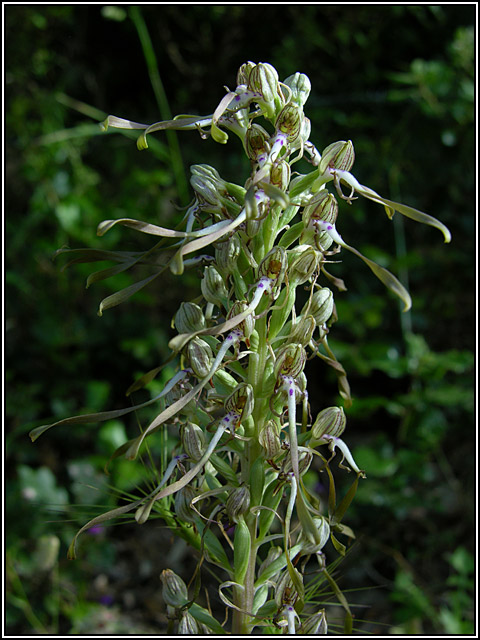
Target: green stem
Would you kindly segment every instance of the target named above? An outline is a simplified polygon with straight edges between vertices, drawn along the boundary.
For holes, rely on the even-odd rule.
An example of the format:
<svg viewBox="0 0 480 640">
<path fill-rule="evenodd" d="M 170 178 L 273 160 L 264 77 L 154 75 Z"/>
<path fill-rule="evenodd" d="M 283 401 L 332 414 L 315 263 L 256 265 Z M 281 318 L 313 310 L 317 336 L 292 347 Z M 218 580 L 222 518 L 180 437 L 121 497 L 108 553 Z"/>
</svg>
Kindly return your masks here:
<svg viewBox="0 0 480 640">
<path fill-rule="evenodd" d="M 139 8 L 135 6 L 130 7 L 130 16 L 137 30 L 140 41 L 147 66 L 150 79 L 162 120 L 172 120 L 172 115 L 167 98 L 159 72 L 157 59 L 147 27 Z M 188 201 L 188 184 L 186 178 L 176 132 L 172 130 L 166 129 L 166 136 L 170 152 L 172 168 L 175 178 L 177 189 L 183 204 L 186 205 Z"/>
</svg>

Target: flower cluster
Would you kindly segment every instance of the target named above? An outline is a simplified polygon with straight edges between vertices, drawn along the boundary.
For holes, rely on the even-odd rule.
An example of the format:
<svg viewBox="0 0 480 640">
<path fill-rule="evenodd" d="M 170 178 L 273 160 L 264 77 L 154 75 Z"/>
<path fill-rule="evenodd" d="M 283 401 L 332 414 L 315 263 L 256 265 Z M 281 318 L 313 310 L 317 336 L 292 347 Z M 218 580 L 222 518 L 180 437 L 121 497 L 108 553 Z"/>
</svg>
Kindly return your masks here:
<svg viewBox="0 0 480 640">
<path fill-rule="evenodd" d="M 342 437 L 351 400 L 346 373 L 328 345 L 328 335 L 337 317 L 332 288 L 344 289 L 343 281 L 326 271 L 329 261 L 343 249 L 354 252 L 409 309 L 412 300 L 395 276 L 345 242 L 337 229 L 338 198 L 351 205 L 358 194 L 383 205 L 390 219 L 395 212 L 440 229 L 448 243 L 451 235 L 441 222 L 413 208 L 386 199 L 362 184 L 350 173 L 355 157 L 352 141 L 337 141 L 319 151 L 311 139 L 311 125 L 303 110 L 311 89 L 309 77 L 297 72 L 280 82 L 277 71 L 269 64 L 248 62 L 238 69 L 235 91 L 228 91 L 210 116 L 181 116 L 149 126 L 109 115 L 103 126 L 143 130 L 136 144 L 145 150 L 149 133 L 166 129 L 193 130 L 224 145 L 231 134 L 239 136 L 252 171 L 244 185 L 227 182 L 211 165 L 192 165 L 190 182 L 195 196 L 184 216 L 182 230 L 173 230 L 130 218 L 103 221 L 97 230 L 100 236 L 117 224 L 163 239 L 144 255 L 111 254 L 120 271 L 140 262 L 151 264 L 154 275 L 103 301 L 99 312 L 121 302 L 169 268 L 177 276 L 192 265 L 202 270 L 201 299 L 182 302 L 173 320 L 177 335 L 169 342 L 178 370 L 156 398 L 127 409 L 70 418 L 54 424 L 70 424 L 110 419 L 161 401 L 159 413 L 141 433 L 114 452 L 135 460 L 146 440 L 166 425 L 172 425 L 178 441 L 158 485 L 150 494 L 91 520 L 78 532 L 132 510 L 138 523 L 145 523 L 153 512 L 161 513 L 168 525 L 200 551 L 202 558 L 223 569 L 227 578 L 219 587 L 219 597 L 233 616 L 233 632 L 250 633 L 254 627 L 284 627 L 288 633 L 326 634 L 325 610 L 312 611 L 306 606 L 303 570 L 310 556 L 316 559 L 328 585 L 338 594 L 338 587 L 328 571 L 323 550 L 329 539 L 341 554 L 346 547 L 333 534 L 354 535 L 341 521 L 363 473 Z M 170 570 L 161 575 L 169 615 L 179 621 L 178 633 L 225 632 L 222 626 L 189 595 L 185 583 Z M 311 417 L 305 363 L 316 356 L 336 372 L 343 406 L 330 406 Z M 354 473 L 355 481 L 347 496 L 337 506 L 330 463 L 338 448 L 342 455 L 340 466 Z M 316 467 L 328 476 L 330 495 L 328 509 L 307 489 L 302 478 L 316 458 Z M 302 157 L 312 165 L 312 171 L 304 175 L 293 172 L 291 167 Z M 32 440 L 54 425 L 45 425 L 31 432 Z M 161 367 L 145 376 L 134 389 L 150 381 Z M 86 251 L 76 259 L 99 259 Z M 296 306 L 299 291 L 305 304 Z M 343 597 L 349 623 L 352 616 Z M 75 538 L 69 551 L 75 555 Z M 346 196 L 341 185 L 351 188 Z"/>
</svg>

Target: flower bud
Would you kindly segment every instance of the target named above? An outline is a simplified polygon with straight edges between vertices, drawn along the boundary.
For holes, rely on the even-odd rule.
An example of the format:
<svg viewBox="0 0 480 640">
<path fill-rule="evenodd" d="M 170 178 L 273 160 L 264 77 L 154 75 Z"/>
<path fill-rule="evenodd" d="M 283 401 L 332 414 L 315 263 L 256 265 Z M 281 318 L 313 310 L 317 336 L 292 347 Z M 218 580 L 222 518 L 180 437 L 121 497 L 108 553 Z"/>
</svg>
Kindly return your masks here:
<svg viewBox="0 0 480 640">
<path fill-rule="evenodd" d="M 170 569 L 166 569 L 159 575 L 163 585 L 162 590 L 162 596 L 166 604 L 175 607 L 183 607 L 188 601 L 188 593 L 186 585 L 182 579 Z"/>
<path fill-rule="evenodd" d="M 287 342 L 292 343 L 299 343 L 303 346 L 309 345 L 316 327 L 316 323 L 314 317 L 311 315 L 304 315 L 306 316 L 301 316 L 293 326 L 287 338 Z"/>
<path fill-rule="evenodd" d="M 179 333 L 192 333 L 196 331 L 199 331 L 205 328 L 205 319 L 201 309 L 197 304 L 190 302 L 182 302 L 179 309 L 176 314 L 174 320 L 175 327 Z"/>
<path fill-rule="evenodd" d="M 252 413 L 254 405 L 254 400 L 253 387 L 249 384 L 241 382 L 225 401 L 224 405 L 227 412 L 231 412 L 232 411 L 240 415 L 240 420 L 242 421 L 248 418 Z"/>
<path fill-rule="evenodd" d="M 302 284 L 309 280 L 318 267 L 320 260 L 322 254 L 310 245 L 300 245 L 288 252 L 289 265 L 287 272 L 290 283 L 294 286 L 297 286 Z"/>
<path fill-rule="evenodd" d="M 267 63 L 259 63 L 252 68 L 249 77 L 248 84 L 248 88 L 254 91 L 261 93 L 264 101 L 269 104 L 270 107 L 268 117 L 271 117 L 272 113 L 270 109 L 273 109 L 273 104 L 278 95 L 279 80 L 277 71 L 273 66 Z"/>
<path fill-rule="evenodd" d="M 194 523 L 196 515 L 195 512 L 190 505 L 196 495 L 194 490 L 191 486 L 187 485 L 175 493 L 174 510 L 177 517 L 181 522 Z"/>
<path fill-rule="evenodd" d="M 250 504 L 250 492 L 247 486 L 243 485 L 234 489 L 229 496 L 226 503 L 226 511 L 231 521 L 238 522 L 238 518 L 243 515 L 248 511 Z"/>
<path fill-rule="evenodd" d="M 275 127 L 278 133 L 286 134 L 287 142 L 292 143 L 299 137 L 303 121 L 303 114 L 299 108 L 291 104 L 289 104 L 282 109 L 278 115 L 275 123 Z"/>
<path fill-rule="evenodd" d="M 214 266 L 206 266 L 204 270 L 204 276 L 201 282 L 201 288 L 203 296 L 208 302 L 220 307 L 225 305 L 228 299 L 228 292 L 222 277 L 218 271 Z"/>
<path fill-rule="evenodd" d="M 291 171 L 290 166 L 284 159 L 275 163 L 272 167 L 270 173 L 270 183 L 283 191 L 286 191 L 290 182 Z"/>
<path fill-rule="evenodd" d="M 302 548 L 301 555 L 307 555 L 317 553 L 327 544 L 330 536 L 330 526 L 328 520 L 324 517 L 314 517 L 313 520 L 315 526 L 319 534 L 318 538 L 320 542 L 316 543 L 313 542 L 301 531 L 297 542 L 302 544 Z"/>
<path fill-rule="evenodd" d="M 195 618 L 187 611 L 183 611 L 181 619 L 178 626 L 178 635 L 198 635 L 200 632 L 199 627 Z"/>
<path fill-rule="evenodd" d="M 266 558 L 261 564 L 258 570 L 258 576 L 259 578 L 262 574 L 268 567 L 271 564 L 278 558 L 283 554 L 283 548 L 276 546 L 278 547 L 270 547 Z"/>
<path fill-rule="evenodd" d="M 292 93 L 291 101 L 296 103 L 299 107 L 303 107 L 309 96 L 311 89 L 311 82 L 307 75 L 297 72 L 284 80 L 284 84 L 290 88 Z"/>
<path fill-rule="evenodd" d="M 300 343 L 296 344 L 289 344 L 281 349 L 277 357 L 274 368 L 274 374 L 277 379 L 281 375 L 286 375 L 295 378 L 299 376 L 305 365 L 307 357 L 304 347 Z"/>
<path fill-rule="evenodd" d="M 310 304 L 307 302 L 302 311 L 302 315 L 307 313 L 313 316 L 317 325 L 320 327 L 324 325 L 330 318 L 333 312 L 334 303 L 333 292 L 327 287 L 322 287 L 313 294 Z"/>
<path fill-rule="evenodd" d="M 256 162 L 259 161 L 262 155 L 267 156 L 266 142 L 269 140 L 270 136 L 264 128 L 254 122 L 247 130 L 245 140 L 245 148 L 247 155 L 252 162 Z"/>
<path fill-rule="evenodd" d="M 255 320 L 252 312 L 240 323 L 239 322 L 238 328 L 243 334 L 247 340 L 251 336 L 255 327 Z M 227 315 L 227 320 L 239 315 L 247 309 L 248 305 L 245 301 L 238 301 L 238 300 L 234 302 Z"/>
<path fill-rule="evenodd" d="M 308 618 L 304 622 L 301 629 L 302 634 L 307 635 L 327 635 L 328 628 L 325 610 L 324 608 L 317 613 L 312 615 Z"/>
<path fill-rule="evenodd" d="M 353 145 L 351 141 L 339 141 L 331 144 L 322 151 L 322 157 L 319 166 L 319 172 L 321 176 L 328 168 L 349 171 L 353 165 L 355 157 Z"/>
<path fill-rule="evenodd" d="M 248 85 L 249 79 L 250 74 L 252 69 L 256 66 L 254 62 L 249 61 L 241 65 L 237 73 L 236 82 L 237 82 L 237 86 L 242 85 Z"/>
<path fill-rule="evenodd" d="M 265 452 L 265 456 L 266 460 L 274 460 L 281 451 L 280 430 L 279 425 L 273 420 L 269 420 L 264 426 L 259 433 L 258 439 Z"/>
<path fill-rule="evenodd" d="M 304 450 L 299 452 L 298 459 L 298 463 L 299 475 L 302 476 L 309 468 L 313 459 L 313 455 L 309 450 Z M 284 463 L 282 471 L 286 475 L 292 471 L 292 466 L 291 457 L 292 456 L 288 455 Z"/>
<path fill-rule="evenodd" d="M 221 206 L 218 189 L 214 182 L 210 179 L 204 176 L 193 175 L 190 180 L 191 185 L 194 190 L 201 198 L 203 200 L 209 204 L 217 207 Z"/>
<path fill-rule="evenodd" d="M 338 214 L 338 203 L 334 195 L 329 192 L 325 189 L 322 189 L 317 196 L 311 199 L 309 203 L 304 209 L 302 216 L 305 227 L 312 228 L 316 220 L 321 220 L 331 224 L 335 224 Z"/>
<path fill-rule="evenodd" d="M 209 373 L 213 362 L 213 355 L 209 344 L 198 337 L 196 337 L 188 343 L 187 349 L 187 353 L 191 368 L 192 368 L 196 376 L 202 379 Z"/>
<path fill-rule="evenodd" d="M 346 417 L 342 407 L 328 407 L 319 413 L 311 429 L 312 439 L 319 440 L 325 435 L 333 437 L 340 437 L 346 426 Z"/>
<path fill-rule="evenodd" d="M 285 249 L 281 246 L 277 246 L 272 249 L 265 257 L 260 264 L 258 268 L 258 279 L 265 276 L 275 281 L 276 286 L 280 286 L 283 282 L 287 265 L 287 257 Z"/>
<path fill-rule="evenodd" d="M 279 608 L 286 604 L 290 604 L 295 602 L 298 596 L 297 590 L 294 584 L 289 571 L 285 570 L 277 581 L 275 588 L 275 602 Z M 303 582 L 303 576 L 299 573 L 297 569 L 293 568 L 293 571 L 296 575 L 299 582 Z"/>
<path fill-rule="evenodd" d="M 222 274 L 225 277 L 233 272 L 236 267 L 236 263 L 241 249 L 241 242 L 237 234 L 233 234 L 227 241 L 220 243 L 217 247 L 215 252 L 216 262 L 218 269 Z"/>
<path fill-rule="evenodd" d="M 183 449 L 190 459 L 196 462 L 200 460 L 206 448 L 206 442 L 203 430 L 197 425 L 191 422 L 188 422 L 181 426 L 181 437 Z"/>
</svg>

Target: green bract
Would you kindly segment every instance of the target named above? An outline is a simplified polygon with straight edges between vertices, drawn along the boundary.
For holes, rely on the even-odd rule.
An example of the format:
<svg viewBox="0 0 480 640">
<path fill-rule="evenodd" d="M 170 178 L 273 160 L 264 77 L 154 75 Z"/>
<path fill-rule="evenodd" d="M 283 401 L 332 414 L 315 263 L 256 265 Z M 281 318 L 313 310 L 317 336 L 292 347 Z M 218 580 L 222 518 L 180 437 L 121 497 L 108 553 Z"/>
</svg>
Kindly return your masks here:
<svg viewBox="0 0 480 640">
<path fill-rule="evenodd" d="M 365 472 L 358 468 L 347 445 L 342 439 L 351 398 L 346 372 L 328 345 L 327 337 L 337 317 L 332 287 L 345 292 L 343 280 L 324 268 L 345 249 L 354 253 L 407 308 L 412 304 L 408 292 L 393 274 L 345 242 L 336 227 L 347 228 L 343 200 L 352 205 L 359 194 L 383 206 L 390 219 L 394 212 L 441 230 L 447 243 L 451 234 L 441 222 L 411 207 L 388 200 L 362 184 L 350 173 L 355 157 L 352 141 L 317 142 L 304 111 L 311 88 L 310 78 L 297 71 L 282 81 L 271 64 L 247 62 L 238 69 L 235 86 L 207 116 L 182 116 L 148 125 L 109 115 L 102 126 L 141 130 L 137 148 L 147 149 L 147 135 L 164 130 L 192 131 L 221 144 L 230 143 L 229 131 L 240 138 L 232 152 L 243 151 L 251 173 L 243 185 L 225 181 L 215 168 L 201 163 L 191 167 L 192 202 L 175 231 L 130 217 L 104 221 L 97 230 L 100 236 L 116 225 L 155 237 L 155 244 L 144 253 L 100 252 L 85 253 L 87 261 L 114 259 L 118 266 L 90 277 L 89 284 L 141 263 L 151 268 L 151 276 L 104 299 L 100 312 L 121 303 L 169 269 L 179 277 L 185 269 L 195 267 L 202 276 L 195 301 L 183 301 L 174 316 L 169 363 L 175 373 L 154 398 L 126 408 L 77 416 L 35 428 L 30 434 L 33 441 L 51 427 L 105 421 L 137 411 L 141 422 L 141 408 L 159 403 L 156 417 L 113 453 L 111 460 L 123 455 L 133 462 L 148 443 L 152 461 L 158 461 L 157 484 L 139 498 L 94 518 L 79 531 L 68 552 L 75 557 L 77 536 L 92 526 L 132 512 L 140 525 L 156 515 L 197 550 L 199 564 L 210 562 L 221 580 L 217 598 L 230 613 L 218 620 L 194 601 L 202 579 L 197 571 L 192 600 L 182 579 L 168 569 L 162 573 L 163 595 L 171 619 L 177 620 L 179 634 L 226 633 L 224 620 L 231 619 L 233 635 L 258 633 L 326 634 L 326 611 L 308 603 L 309 577 L 319 571 L 345 611 L 345 633 L 350 632 L 352 617 L 347 601 L 329 571 L 323 549 L 330 539 L 336 552 L 345 553 L 346 545 L 333 534 L 354 538 L 352 530 L 341 522 Z M 333 367 L 343 407 L 324 396 L 321 384 L 309 387 L 306 362 L 319 355 L 317 379 Z M 356 476 L 349 490 L 337 505 L 331 460 L 339 448 L 342 454 L 340 466 Z M 316 496 L 311 477 L 318 470 L 329 484 L 327 506 Z M 314 167 L 302 176 L 291 167 L 304 154 Z M 149 383 L 162 369 L 162 364 L 131 386 L 130 393 Z M 312 393 L 327 406 L 312 420 L 309 399 Z M 309 557 L 319 562 L 314 572 L 306 570 Z M 301 309 L 296 294 L 303 291 Z M 343 266 L 332 265 L 338 275 Z M 342 184 L 351 190 L 345 196 Z"/>
</svg>

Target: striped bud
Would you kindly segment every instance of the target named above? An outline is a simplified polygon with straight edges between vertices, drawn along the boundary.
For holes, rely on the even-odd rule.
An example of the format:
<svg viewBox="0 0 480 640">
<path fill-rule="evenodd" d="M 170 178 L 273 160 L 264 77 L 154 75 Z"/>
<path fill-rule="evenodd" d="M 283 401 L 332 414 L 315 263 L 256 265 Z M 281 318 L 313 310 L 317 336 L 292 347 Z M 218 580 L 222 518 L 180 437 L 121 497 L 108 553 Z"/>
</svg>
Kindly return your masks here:
<svg viewBox="0 0 480 640">
<path fill-rule="evenodd" d="M 231 521 L 238 522 L 239 516 L 243 515 L 248 511 L 250 504 L 250 492 L 247 486 L 243 485 L 234 489 L 229 496 L 226 503 L 226 511 Z"/>
<path fill-rule="evenodd" d="M 255 320 L 253 315 L 251 312 L 240 324 L 239 322 L 238 328 L 246 338 L 250 338 L 255 327 Z M 232 318 L 243 313 L 247 309 L 248 305 L 245 301 L 238 301 L 238 300 L 234 302 L 227 315 L 227 320 Z"/>
<path fill-rule="evenodd" d="M 303 115 L 298 107 L 291 104 L 284 107 L 280 112 L 275 122 L 275 126 L 277 133 L 281 133 L 287 136 L 287 142 L 292 143 L 299 137 L 302 126 Z"/>
<path fill-rule="evenodd" d="M 307 635 L 327 635 L 328 629 L 327 621 L 326 616 L 325 609 L 319 610 L 319 612 L 308 617 L 302 625 L 301 630 L 302 634 Z"/>
<path fill-rule="evenodd" d="M 201 338 L 196 337 L 188 343 L 187 349 L 187 353 L 191 368 L 192 368 L 196 376 L 203 379 L 210 371 L 213 361 L 213 356 L 211 348 L 209 344 Z"/>
<path fill-rule="evenodd" d="M 299 452 L 298 459 L 298 463 L 299 475 L 302 476 L 309 468 L 313 459 L 313 454 L 309 451 L 304 450 Z M 286 475 L 292 471 L 292 466 L 291 457 L 292 456 L 288 455 L 284 463 L 282 471 Z"/>
<path fill-rule="evenodd" d="M 321 440 L 324 435 L 338 438 L 344 432 L 346 425 L 346 418 L 343 407 L 327 407 L 319 413 L 311 429 L 312 439 L 317 440 Z"/>
<path fill-rule="evenodd" d="M 205 328 L 205 319 L 201 308 L 197 304 L 190 302 L 182 302 L 179 309 L 175 315 L 174 322 L 176 328 L 179 333 L 192 333 L 196 331 L 199 331 Z"/>
<path fill-rule="evenodd" d="M 191 486 L 187 485 L 175 493 L 174 510 L 177 517 L 181 522 L 193 523 L 195 522 L 196 514 L 190 505 L 192 501 L 196 496 L 195 492 Z"/>
<path fill-rule="evenodd" d="M 278 454 L 282 451 L 280 437 L 280 428 L 274 420 L 269 420 L 261 430 L 258 437 L 259 441 L 265 452 L 265 456 L 266 460 L 272 460 L 276 458 Z"/>
<path fill-rule="evenodd" d="M 234 412 L 240 415 L 240 421 L 247 419 L 252 413 L 254 405 L 254 399 L 253 388 L 250 384 L 244 383 L 240 383 L 232 393 L 227 398 L 224 405 L 227 412 Z"/>
<path fill-rule="evenodd" d="M 266 159 L 267 154 L 266 143 L 269 140 L 270 136 L 264 128 L 254 122 L 247 130 L 245 140 L 245 148 L 247 155 L 252 162 L 258 162 L 263 154 Z"/>
<path fill-rule="evenodd" d="M 216 262 L 218 269 L 222 274 L 225 277 L 233 272 L 236 267 L 237 260 L 239 256 L 241 248 L 241 242 L 237 234 L 234 234 L 226 241 L 218 245 L 215 251 Z"/>
<path fill-rule="evenodd" d="M 258 577 L 260 577 L 265 570 L 278 558 L 284 553 L 283 548 L 276 546 L 278 547 L 270 547 L 266 558 L 261 564 L 258 570 Z"/>
<path fill-rule="evenodd" d="M 205 435 L 202 429 L 197 425 L 191 422 L 188 422 L 181 426 L 181 437 L 183 449 L 190 459 L 196 462 L 200 460 L 203 455 L 206 448 L 206 444 Z"/>
<path fill-rule="evenodd" d="M 313 542 L 301 531 L 297 542 L 303 545 L 301 553 L 303 555 L 313 554 L 319 552 L 328 542 L 330 535 L 330 526 L 328 520 L 323 517 L 314 517 L 313 520 L 315 526 L 318 532 L 318 543 Z"/>
<path fill-rule="evenodd" d="M 301 316 L 293 326 L 287 338 L 287 343 L 298 343 L 305 347 L 311 340 L 317 325 L 313 316 L 311 315 L 304 315 L 306 316 Z"/>
<path fill-rule="evenodd" d="M 349 171 L 353 165 L 355 158 L 353 143 L 350 141 L 339 141 L 331 144 L 324 149 L 321 155 L 322 157 L 319 166 L 319 172 L 321 176 L 328 168 Z"/>
<path fill-rule="evenodd" d="M 283 191 L 286 191 L 290 182 L 291 171 L 290 166 L 285 160 L 281 160 L 273 165 L 270 172 L 270 183 Z"/>
<path fill-rule="evenodd" d="M 320 252 L 310 245 L 300 245 L 293 249 L 288 251 L 289 265 L 287 272 L 289 281 L 294 287 L 302 284 L 309 280 L 318 267 L 321 256 Z"/>
<path fill-rule="evenodd" d="M 325 189 L 322 189 L 317 196 L 314 197 L 304 209 L 302 216 L 302 219 L 306 228 L 314 228 L 315 220 L 321 220 L 331 224 L 335 224 L 338 214 L 338 203 L 334 195 Z"/>
<path fill-rule="evenodd" d="M 242 64 L 238 70 L 236 80 L 237 86 L 242 85 L 248 85 L 249 79 L 250 74 L 252 69 L 256 66 L 254 62 L 249 61 L 246 63 Z"/>
<path fill-rule="evenodd" d="M 210 303 L 220 307 L 225 305 L 228 299 L 228 292 L 222 277 L 216 268 L 210 265 L 205 267 L 204 272 L 204 276 L 201 282 L 201 288 L 204 298 Z"/>
<path fill-rule="evenodd" d="M 324 325 L 330 318 L 333 312 L 334 303 L 333 292 L 327 287 L 323 287 L 316 291 L 313 295 L 309 304 L 308 301 L 302 310 L 302 315 L 307 313 L 313 316 L 317 325 L 320 327 Z"/>
<path fill-rule="evenodd" d="M 190 183 L 195 192 L 199 195 L 201 199 L 208 203 L 217 207 L 221 207 L 221 202 L 219 198 L 220 195 L 216 185 L 209 177 L 195 175 L 190 178 Z"/>
<path fill-rule="evenodd" d="M 292 93 L 291 100 L 301 107 L 305 104 L 309 96 L 311 89 L 311 82 L 307 75 L 297 72 L 284 80 L 284 84 L 290 88 Z"/>
<path fill-rule="evenodd" d="M 268 277 L 273 280 L 277 286 L 283 283 L 287 266 L 287 258 L 286 251 L 282 246 L 277 246 L 267 253 L 267 254 L 258 267 L 258 280 L 262 277 Z"/>
<path fill-rule="evenodd" d="M 259 63 L 251 69 L 248 82 L 248 88 L 261 93 L 265 102 L 270 103 L 274 101 L 278 94 L 279 80 L 278 74 L 275 68 L 271 65 L 267 63 Z"/>
<path fill-rule="evenodd" d="M 295 602 L 298 596 L 298 593 L 289 571 L 285 570 L 276 583 L 275 588 L 275 602 L 279 608 L 286 604 L 290 604 Z M 299 582 L 303 584 L 303 577 L 296 568 L 292 568 Z"/>
<path fill-rule="evenodd" d="M 160 579 L 162 582 L 162 596 L 166 604 L 175 607 L 183 607 L 188 601 L 188 593 L 186 585 L 182 579 L 170 569 L 166 569 L 160 574 Z"/>
<path fill-rule="evenodd" d="M 297 343 L 298 344 L 290 344 L 282 348 L 277 356 L 274 368 L 274 374 L 277 379 L 281 375 L 286 375 L 295 378 L 299 376 L 305 365 L 307 357 L 305 349 L 301 344 Z"/>
<path fill-rule="evenodd" d="M 196 620 L 188 611 L 183 611 L 181 619 L 178 626 L 178 635 L 198 635 L 200 632 L 200 630 Z"/>
</svg>

